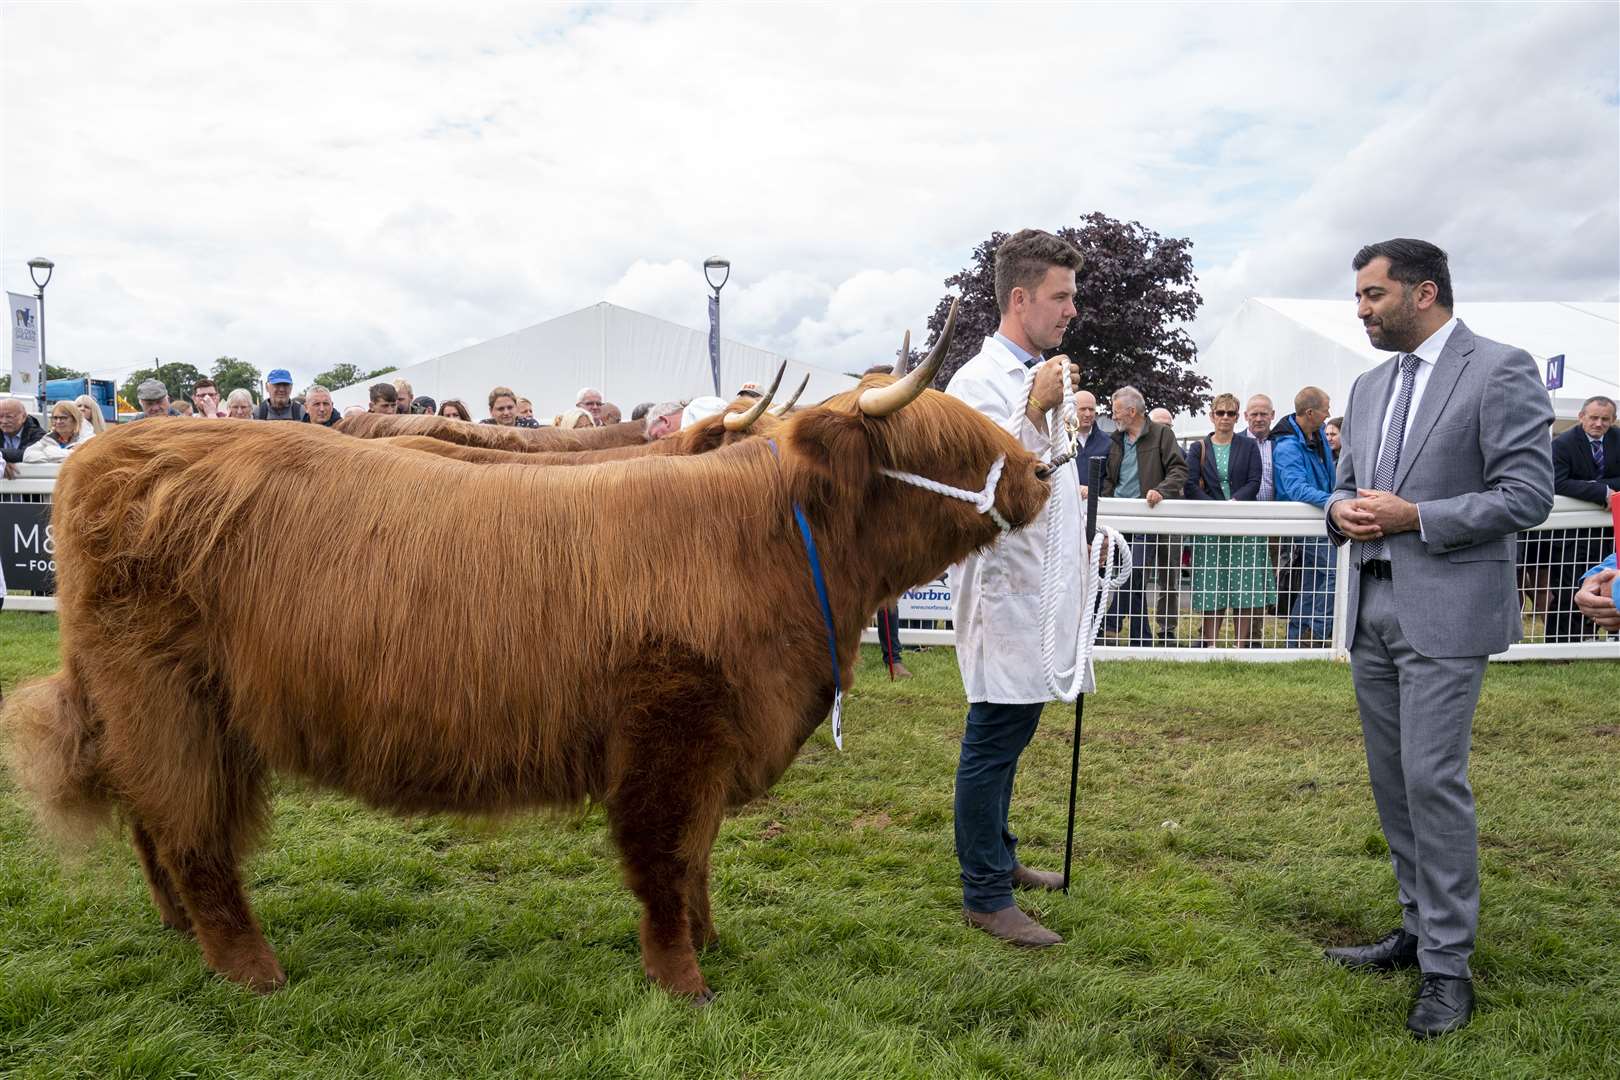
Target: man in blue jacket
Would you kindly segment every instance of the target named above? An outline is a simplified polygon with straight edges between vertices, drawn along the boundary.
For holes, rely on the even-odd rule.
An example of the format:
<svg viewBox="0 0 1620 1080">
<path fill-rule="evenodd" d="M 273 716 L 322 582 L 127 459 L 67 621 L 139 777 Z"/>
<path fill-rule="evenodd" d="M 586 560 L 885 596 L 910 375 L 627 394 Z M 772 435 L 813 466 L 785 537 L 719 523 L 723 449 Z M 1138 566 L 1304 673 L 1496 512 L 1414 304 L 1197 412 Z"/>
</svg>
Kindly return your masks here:
<svg viewBox="0 0 1620 1080">
<path fill-rule="evenodd" d="M 1285 417 L 1271 430 L 1275 500 L 1306 502 L 1324 508 L 1335 485 L 1335 465 L 1332 450 L 1320 430 L 1330 414 L 1330 399 L 1322 389 L 1308 385 L 1296 394 L 1293 414 Z M 1326 537 L 1306 537 L 1302 543 L 1302 581 L 1288 621 L 1287 644 L 1293 648 L 1313 638 L 1326 643 L 1331 640 L 1335 581 L 1333 549 Z"/>
</svg>

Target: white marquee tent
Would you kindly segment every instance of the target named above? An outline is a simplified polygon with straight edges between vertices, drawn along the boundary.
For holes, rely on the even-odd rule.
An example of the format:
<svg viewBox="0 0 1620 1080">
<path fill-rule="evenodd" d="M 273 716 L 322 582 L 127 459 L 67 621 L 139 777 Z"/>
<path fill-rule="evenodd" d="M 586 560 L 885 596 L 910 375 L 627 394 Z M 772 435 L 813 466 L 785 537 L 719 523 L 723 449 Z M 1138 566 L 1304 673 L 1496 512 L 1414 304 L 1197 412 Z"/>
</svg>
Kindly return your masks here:
<svg viewBox="0 0 1620 1080">
<path fill-rule="evenodd" d="M 626 417 L 638 402 L 684 399 L 712 393 L 707 333 L 605 302 L 508 334 L 405 367 L 380 378 L 406 378 L 416 394 L 443 400 L 460 397 L 478 418 L 486 417 L 488 392 L 501 384 L 534 401 L 536 415 L 544 419 L 572 406 L 581 387 L 598 387 L 607 400 L 618 404 Z M 721 389 L 727 397 L 747 380 L 768 384 L 784 358 L 759 348 L 721 339 Z M 808 373 L 811 378 L 801 401 L 814 402 L 851 387 L 855 380 L 842 373 L 789 359 L 778 400 L 784 400 Z M 367 382 L 340 389 L 332 394 L 338 408 L 367 404 Z"/>
<path fill-rule="evenodd" d="M 1271 395 L 1280 413 L 1291 408 L 1293 392 L 1306 385 L 1317 385 L 1329 393 L 1335 413 L 1343 411 L 1354 377 L 1391 355 L 1371 347 L 1350 300 L 1249 298 L 1199 354 L 1198 370 L 1211 380 L 1212 392 L 1232 391 L 1242 400 L 1259 391 Z M 1527 349 L 1543 368 L 1549 356 L 1566 355 L 1564 387 L 1552 393 L 1555 411 L 1561 419 L 1573 418 L 1585 398 L 1598 394 L 1620 399 L 1620 302 L 1483 302 L 1458 304 L 1455 314 L 1479 335 Z M 1207 431 L 1208 417 L 1177 416 L 1175 426 L 1179 435 Z"/>
</svg>

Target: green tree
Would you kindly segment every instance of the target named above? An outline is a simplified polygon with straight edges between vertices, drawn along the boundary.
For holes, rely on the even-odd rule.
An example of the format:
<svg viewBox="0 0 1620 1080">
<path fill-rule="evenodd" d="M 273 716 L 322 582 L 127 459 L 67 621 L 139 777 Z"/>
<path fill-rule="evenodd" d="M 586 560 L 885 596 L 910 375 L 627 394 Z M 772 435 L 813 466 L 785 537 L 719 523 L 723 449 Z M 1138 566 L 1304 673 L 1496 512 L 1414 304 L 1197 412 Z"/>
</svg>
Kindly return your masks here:
<svg viewBox="0 0 1620 1080">
<path fill-rule="evenodd" d="M 377 372 L 364 372 L 358 366 L 351 363 L 344 362 L 336 364 L 329 370 L 315 376 L 313 382 L 330 390 L 337 390 L 374 376 Z"/>
<path fill-rule="evenodd" d="M 257 404 L 262 396 L 262 376 L 260 371 L 250 363 L 228 356 L 221 356 L 214 361 L 211 374 L 220 392 L 221 402 L 234 389 L 247 389 Z"/>
<path fill-rule="evenodd" d="M 1078 226 L 1055 229 L 1056 235 L 1077 247 L 1085 258 L 1078 275 L 1078 313 L 1053 355 L 1065 354 L 1082 365 L 1082 383 L 1105 407 L 1109 395 L 1123 384 L 1139 388 L 1150 407 L 1164 406 L 1174 412 L 1199 411 L 1207 400 L 1208 381 L 1191 369 L 1197 350 L 1183 326 L 1194 317 L 1203 300 L 1196 289 L 1189 239 L 1165 237 L 1136 222 L 1121 222 L 1096 211 L 1082 218 Z M 957 369 L 979 352 L 985 338 L 995 332 L 1000 320 L 994 289 L 994 253 L 1008 233 L 996 232 L 974 250 L 972 264 L 944 282 L 959 289 L 962 301 L 952 346 L 934 385 L 943 388 Z M 929 320 L 930 339 L 935 341 L 949 311 L 951 296 L 944 297 Z"/>
<path fill-rule="evenodd" d="M 74 369 L 46 363 L 45 380 L 76 378 L 85 378 L 88 373 Z M 0 376 L 0 392 L 9 392 L 11 376 L 7 373 Z"/>
<path fill-rule="evenodd" d="M 137 390 L 140 383 L 148 379 L 155 379 L 164 384 L 171 400 L 189 399 L 197 381 L 202 377 L 202 373 L 193 365 L 183 362 L 159 363 L 155 359 L 153 367 L 140 369 L 131 373 L 119 388 L 119 395 L 132 406 L 139 408 Z"/>
</svg>

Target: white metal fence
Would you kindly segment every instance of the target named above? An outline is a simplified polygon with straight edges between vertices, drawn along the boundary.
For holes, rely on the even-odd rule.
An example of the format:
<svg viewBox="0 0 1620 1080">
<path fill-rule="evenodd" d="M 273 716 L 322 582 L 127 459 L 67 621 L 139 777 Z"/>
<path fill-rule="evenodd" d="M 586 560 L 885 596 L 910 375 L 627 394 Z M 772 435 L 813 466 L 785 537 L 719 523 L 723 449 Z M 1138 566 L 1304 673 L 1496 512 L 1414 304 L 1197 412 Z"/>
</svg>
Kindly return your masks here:
<svg viewBox="0 0 1620 1080">
<path fill-rule="evenodd" d="M 1343 613 L 1348 582 L 1348 549 L 1334 549 L 1326 538 L 1321 511 L 1307 504 L 1168 500 L 1149 510 L 1145 500 L 1101 499 L 1099 520 L 1121 531 L 1131 544 L 1136 571 L 1115 600 L 1096 654 L 1098 658 L 1231 659 L 1252 661 L 1345 658 Z M 1570 600 L 1581 573 L 1613 549 L 1611 520 L 1606 510 L 1559 496 L 1547 521 L 1519 537 L 1517 572 L 1526 636 L 1497 659 L 1620 658 L 1620 641 L 1582 618 Z M 0 481 L 0 520 L 10 532 L 0 543 L 11 591 L 7 609 L 54 611 L 54 596 L 21 592 L 15 560 L 47 566 L 53 553 L 45 522 L 57 467 L 23 466 L 16 480 Z M 955 644 L 949 620 L 949 581 L 916 589 L 900 602 L 898 638 L 903 646 Z M 874 627 L 865 640 L 879 640 Z"/>
<path fill-rule="evenodd" d="M 1113 604 L 1096 652 L 1097 659 L 1141 658 L 1266 661 L 1332 658 L 1346 660 L 1344 612 L 1349 579 L 1348 548 L 1334 549 L 1326 536 L 1321 509 L 1302 503 L 1166 500 L 1151 510 L 1145 501 L 1107 498 L 1100 501 L 1099 521 L 1120 530 L 1131 544 L 1135 571 Z M 1583 572 L 1613 549 L 1611 517 L 1604 509 L 1559 496 L 1547 520 L 1519 537 L 1517 575 L 1525 629 L 1523 640 L 1493 660 L 1620 658 L 1620 640 L 1581 617 L 1570 599 Z M 955 642 L 948 617 L 922 618 L 902 597 L 898 638 L 903 645 L 950 645 Z M 936 614 L 950 581 L 929 585 L 928 615 Z"/>
</svg>

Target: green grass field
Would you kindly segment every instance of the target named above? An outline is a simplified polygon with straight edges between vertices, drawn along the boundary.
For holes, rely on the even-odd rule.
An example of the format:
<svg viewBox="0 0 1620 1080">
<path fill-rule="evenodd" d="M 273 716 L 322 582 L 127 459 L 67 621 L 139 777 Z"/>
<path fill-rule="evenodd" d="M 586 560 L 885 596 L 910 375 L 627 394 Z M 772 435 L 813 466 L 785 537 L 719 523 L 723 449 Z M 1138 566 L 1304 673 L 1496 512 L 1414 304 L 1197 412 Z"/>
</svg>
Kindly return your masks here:
<svg viewBox="0 0 1620 1080">
<path fill-rule="evenodd" d="M 1007 948 L 962 925 L 951 829 L 952 777 L 965 706 L 950 649 L 907 656 L 917 679 L 890 684 L 872 653 L 846 710 L 846 752 L 820 731 L 769 797 L 727 820 L 715 849 L 713 887 L 721 945 L 702 959 L 718 1001 L 696 1010 L 646 986 L 639 968 L 636 903 L 623 887 L 601 815 L 485 823 L 380 817 L 345 799 L 283 783 L 269 844 L 248 863 L 251 896 L 291 980 L 283 992 L 260 999 L 208 974 L 192 942 L 160 928 L 128 843 L 115 839 L 64 867 L 41 846 L 9 780 L 0 780 L 0 1075 L 111 1077 L 410 1076 L 719 1077 L 1559 1077 L 1620 1077 L 1620 783 L 1620 663 L 1494 665 L 1476 723 L 1472 774 L 1480 808 L 1484 911 L 1475 968 L 1481 1010 L 1470 1029 L 1426 1045 L 1402 1030 L 1416 977 L 1357 976 L 1324 963 L 1319 947 L 1382 932 L 1398 920 L 1392 882 L 1368 787 L 1347 667 L 1324 662 L 1280 664 L 1107 663 L 1087 710 L 1074 893 L 1024 900 L 1067 943 L 1032 955 Z M 1073 711 L 1053 705 L 1025 758 L 1012 812 L 1026 862 L 1060 869 Z M 55 666 L 54 618 L 0 613 L 0 688 Z"/>
</svg>

